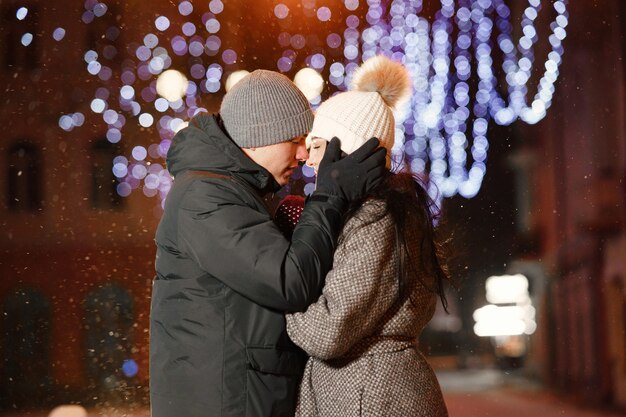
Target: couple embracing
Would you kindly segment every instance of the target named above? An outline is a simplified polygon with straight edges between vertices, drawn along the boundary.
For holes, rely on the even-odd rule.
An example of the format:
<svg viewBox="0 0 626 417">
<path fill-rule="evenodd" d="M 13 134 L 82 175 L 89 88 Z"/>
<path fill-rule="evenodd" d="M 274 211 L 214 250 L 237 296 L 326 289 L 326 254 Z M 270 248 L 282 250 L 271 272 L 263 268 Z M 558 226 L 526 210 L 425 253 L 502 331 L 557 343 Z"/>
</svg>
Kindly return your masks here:
<svg viewBox="0 0 626 417">
<path fill-rule="evenodd" d="M 247 75 L 224 96 L 219 115 L 198 115 L 176 135 L 167 156 L 168 169 L 175 178 L 157 233 L 156 277 L 153 284 L 150 326 L 150 386 L 152 417 L 429 416 L 448 416 L 436 377 L 417 347 L 417 338 L 434 313 L 438 297 L 445 304 L 443 282 L 447 279 L 434 238 L 431 199 L 411 174 L 390 172 L 395 125 L 392 109 L 410 95 L 410 78 L 404 66 L 379 55 L 366 61 L 355 73 L 352 90 L 337 94 L 320 105 L 314 117 L 308 101 L 289 79 L 275 72 L 259 70 Z M 263 197 L 287 184 L 293 170 L 304 160 L 317 171 L 316 189 L 301 207 L 292 206 L 284 229 L 267 207 Z"/>
</svg>

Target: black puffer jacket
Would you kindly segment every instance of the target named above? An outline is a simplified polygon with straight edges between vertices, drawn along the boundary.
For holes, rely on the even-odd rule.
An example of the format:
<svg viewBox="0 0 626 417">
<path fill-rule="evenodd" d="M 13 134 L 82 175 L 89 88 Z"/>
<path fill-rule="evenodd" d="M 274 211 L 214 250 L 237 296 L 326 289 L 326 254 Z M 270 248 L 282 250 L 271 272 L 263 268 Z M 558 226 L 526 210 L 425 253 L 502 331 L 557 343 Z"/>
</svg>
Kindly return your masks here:
<svg viewBox="0 0 626 417">
<path fill-rule="evenodd" d="M 278 186 L 268 171 L 251 161 L 224 132 L 216 116 L 200 115 L 176 135 L 167 157 L 168 169 L 175 177 L 156 236 L 157 249 L 156 272 L 152 295 L 150 341 L 150 384 L 152 417 L 176 417 L 293 416 L 297 387 L 307 357 L 289 340 L 286 332 L 284 312 L 302 311 L 319 296 L 326 274 L 330 268 L 337 235 L 341 227 L 341 202 L 334 197 L 318 195 L 308 201 L 291 241 L 286 239 L 272 220 L 259 195 Z"/>
</svg>

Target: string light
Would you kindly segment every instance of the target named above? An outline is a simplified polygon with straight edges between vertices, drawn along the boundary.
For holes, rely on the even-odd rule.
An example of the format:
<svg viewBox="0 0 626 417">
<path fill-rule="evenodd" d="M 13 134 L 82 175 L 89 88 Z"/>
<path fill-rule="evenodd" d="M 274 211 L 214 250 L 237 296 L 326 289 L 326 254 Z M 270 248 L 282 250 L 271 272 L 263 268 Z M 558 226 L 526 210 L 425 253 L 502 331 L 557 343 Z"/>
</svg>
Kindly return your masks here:
<svg viewBox="0 0 626 417">
<path fill-rule="evenodd" d="M 530 0 L 521 17 L 521 37 L 514 42 L 511 11 L 504 0 L 440 0 L 441 6 L 431 23 L 422 15 L 422 0 L 365 0 L 365 15 L 356 15 L 360 0 L 343 0 L 343 13 L 329 6 L 317 7 L 315 0 L 302 0 L 302 14 L 321 28 L 341 16 L 346 16 L 344 31 L 326 33 L 310 55 L 297 55 L 307 48 L 308 38 L 302 33 L 282 31 L 276 40 L 280 49 L 274 61 L 278 71 L 289 73 L 304 62 L 310 71 L 327 77 L 327 81 L 339 91 L 347 90 L 354 71 L 362 61 L 381 53 L 404 63 L 411 72 L 414 94 L 409 103 L 397 112 L 396 143 L 392 154 L 400 166 L 428 175 L 430 194 L 439 200 L 458 194 L 470 199 L 478 193 L 485 175 L 489 144 L 487 132 L 491 121 L 505 126 L 519 119 L 527 123 L 536 123 L 544 117 L 552 102 L 561 63 L 568 19 L 567 0 L 550 1 L 555 15 L 550 25 L 550 49 L 535 95 L 529 100 L 529 81 L 537 64 L 533 50 L 538 40 L 535 24 L 542 10 L 541 0 Z M 227 90 L 245 73 L 236 72 L 241 51 L 229 47 L 223 38 L 220 17 L 226 6 L 222 0 L 211 0 L 200 22 L 185 21 L 195 11 L 192 2 L 184 0 L 175 5 L 179 18 L 160 15 L 155 18 L 153 28 L 134 49 L 132 59 L 124 61 L 119 75 L 122 83 L 115 94 L 106 87 L 98 88 L 90 104 L 91 111 L 101 116 L 107 127 L 106 137 L 112 143 L 119 143 L 129 119 L 143 128 L 158 130 L 160 141 L 140 150 L 134 146 L 131 161 L 121 155 L 113 161 L 113 172 L 120 181 L 117 192 L 125 197 L 141 186 L 145 195 L 165 198 L 171 186 L 171 177 L 164 167 L 153 160 L 165 158 L 174 134 L 185 125 L 184 121 L 205 110 L 197 105 L 197 96 Z M 114 45 L 106 45 L 100 50 L 89 50 L 84 56 L 87 72 L 104 82 L 112 78 L 112 69 L 105 64 L 118 54 Z M 82 21 L 89 23 L 108 14 L 107 4 L 94 0 L 86 0 Z M 276 0 L 271 14 L 278 24 L 291 18 L 290 3 Z M 68 131 L 83 124 L 84 114 L 72 113 L 60 117 L 58 126 Z M 504 75 L 506 94 L 499 93 L 494 51 L 496 47 L 502 56 L 501 70 Z M 179 79 L 170 97 L 158 84 L 173 74 Z M 308 73 L 317 84 L 308 97 L 315 108 L 321 101 L 319 79 Z M 172 55 L 190 57 L 188 68 L 172 69 Z M 304 168 L 302 172 L 306 192 L 314 187 L 313 172 Z M 113 40 L 119 35 L 119 28 L 108 29 L 104 39 Z M 64 38 L 65 29 L 58 27 L 52 35 L 57 42 Z M 28 10 L 21 7 L 16 14 L 17 19 L 28 19 Z M 33 41 L 26 32 L 20 41 L 27 47 Z M 181 17 L 183 21 L 179 26 L 172 25 Z M 202 61 L 206 54 L 211 64 Z"/>
<path fill-rule="evenodd" d="M 381 19 L 381 1 L 369 0 L 368 5 L 367 20 L 370 26 L 363 31 L 363 60 L 376 53 L 383 53 L 404 62 L 412 73 L 414 92 L 409 116 L 399 120 L 394 159 L 403 161 L 405 156 L 414 172 L 427 173 L 430 182 L 429 193 L 438 200 L 458 194 L 470 199 L 479 192 L 486 170 L 485 162 L 489 145 L 487 138 L 488 124 L 492 118 L 499 124 L 510 124 L 518 118 L 528 123 L 536 123 L 544 117 L 550 105 L 563 53 L 561 41 L 566 35 L 567 18 L 566 1 L 555 1 L 553 6 L 557 16 L 551 26 L 552 33 L 549 38 L 552 48 L 545 65 L 546 71 L 539 82 L 538 90 L 531 105 L 526 105 L 527 87 L 534 61 L 533 48 L 538 38 L 534 23 L 540 12 L 541 0 L 530 0 L 522 18 L 522 35 L 515 46 L 511 38 L 510 10 L 502 0 L 458 0 L 441 0 L 441 8 L 431 25 L 420 16 L 422 1 L 394 0 L 390 6 L 388 20 Z M 501 32 L 496 41 L 504 56 L 502 67 L 505 73 L 508 90 L 508 103 L 498 95 L 490 43 L 494 25 L 494 13 L 497 28 Z M 478 81 L 473 101 L 470 100 L 470 79 L 472 75 L 472 62 L 476 65 L 475 71 Z M 471 143 L 468 139 L 467 131 L 471 129 Z M 429 25 L 433 36 L 427 36 Z M 474 57 L 469 51 L 474 46 Z M 472 155 L 468 159 L 468 148 Z"/>
</svg>

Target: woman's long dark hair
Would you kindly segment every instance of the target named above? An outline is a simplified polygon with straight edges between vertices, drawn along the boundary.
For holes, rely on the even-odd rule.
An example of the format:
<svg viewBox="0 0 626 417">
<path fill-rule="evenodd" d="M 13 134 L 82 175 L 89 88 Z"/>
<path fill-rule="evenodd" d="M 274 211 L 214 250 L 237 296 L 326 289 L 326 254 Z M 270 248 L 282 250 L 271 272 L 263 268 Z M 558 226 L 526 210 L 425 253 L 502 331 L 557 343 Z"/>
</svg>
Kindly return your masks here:
<svg viewBox="0 0 626 417">
<path fill-rule="evenodd" d="M 442 245 L 435 236 L 435 221 L 439 216 L 439 211 L 435 204 L 426 191 L 419 178 L 408 172 L 396 173 L 387 172 L 383 182 L 370 193 L 367 198 L 381 201 L 385 203 L 385 210 L 378 216 L 362 225 L 366 226 L 380 220 L 385 216 L 390 215 L 395 228 L 395 242 L 398 258 L 399 275 L 398 279 L 400 300 L 404 300 L 409 297 L 414 286 L 410 280 L 413 275 L 427 288 L 438 295 L 446 312 L 448 305 L 444 290 L 444 282 L 451 282 L 445 265 Z M 420 253 L 416 256 L 410 253 L 408 237 L 410 233 L 419 238 L 418 247 Z M 363 201 L 352 203 L 346 214 L 346 221 L 355 216 Z M 425 282 L 424 278 L 430 276 L 434 277 L 434 287 Z M 410 230 L 415 227 L 419 230 Z"/>
</svg>

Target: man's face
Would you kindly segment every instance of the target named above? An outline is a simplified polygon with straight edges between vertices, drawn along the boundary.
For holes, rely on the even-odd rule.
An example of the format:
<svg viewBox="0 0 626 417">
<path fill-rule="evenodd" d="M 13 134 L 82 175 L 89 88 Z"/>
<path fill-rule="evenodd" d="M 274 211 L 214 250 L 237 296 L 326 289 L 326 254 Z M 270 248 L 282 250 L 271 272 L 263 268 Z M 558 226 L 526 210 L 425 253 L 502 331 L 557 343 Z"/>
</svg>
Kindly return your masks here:
<svg viewBox="0 0 626 417">
<path fill-rule="evenodd" d="M 284 186 L 288 183 L 294 169 L 298 167 L 299 162 L 308 159 L 308 154 L 305 144 L 305 136 L 300 136 L 285 142 L 267 146 L 254 148 L 242 148 L 243 152 L 255 162 L 269 171 L 279 185 Z"/>
</svg>

